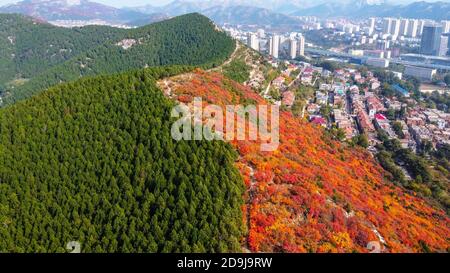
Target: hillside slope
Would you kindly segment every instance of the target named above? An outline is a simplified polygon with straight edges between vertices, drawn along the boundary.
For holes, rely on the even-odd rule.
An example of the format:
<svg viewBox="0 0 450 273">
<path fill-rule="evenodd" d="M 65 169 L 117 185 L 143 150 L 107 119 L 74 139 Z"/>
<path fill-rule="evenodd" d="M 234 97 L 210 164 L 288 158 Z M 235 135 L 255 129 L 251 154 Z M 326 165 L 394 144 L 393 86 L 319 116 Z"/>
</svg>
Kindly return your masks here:
<svg viewBox="0 0 450 273">
<path fill-rule="evenodd" d="M 99 44 L 86 47 L 78 48 L 76 54 L 61 64 L 66 56 L 56 57 L 52 54 L 50 58 L 45 54 L 33 51 L 24 51 L 34 55 L 22 66 L 29 67 L 38 64 L 40 59 L 55 59 L 51 64 L 60 63 L 50 67 L 44 62 L 43 70 L 36 68 L 24 84 L 8 89 L 4 97 L 5 103 L 11 103 L 18 100 L 30 97 L 37 92 L 58 83 L 75 80 L 83 76 L 115 73 L 152 66 L 168 65 L 172 64 L 212 66 L 222 63 L 234 50 L 235 44 L 233 40 L 224 33 L 218 30 L 208 18 L 198 14 L 189 14 L 143 27 L 124 31 L 111 28 L 94 28 L 69 30 L 43 25 L 39 25 L 41 36 L 47 36 L 55 32 L 64 32 L 60 35 L 69 35 L 73 32 L 81 32 L 82 38 L 73 37 L 65 40 L 80 42 L 90 39 L 83 36 L 87 35 Z M 17 41 L 17 44 L 27 43 L 32 44 L 46 52 L 54 46 L 44 39 L 38 39 L 31 42 Z M 67 50 L 60 42 L 54 50 L 58 52 Z M 16 74 L 22 74 L 21 66 L 17 66 Z M 101 37 L 113 37 L 102 41 Z M 13 62 L 19 62 L 18 58 L 14 57 Z M 0 62 L 0 70 L 9 70 L 2 67 Z"/>
<path fill-rule="evenodd" d="M 4 84 L 18 78 L 29 79 L 46 70 L 88 50 L 99 46 L 105 43 L 109 40 L 114 41 L 120 37 L 125 30 L 101 26 L 91 26 L 80 28 L 69 29 L 56 27 L 51 25 L 26 16 L 13 14 L 0 14 L 0 42 L 2 50 L 0 53 L 0 70 L 5 73 L 0 73 L 0 84 Z"/>
<path fill-rule="evenodd" d="M 280 118 L 280 146 L 277 151 L 270 153 L 260 151 L 260 143 L 256 141 L 233 141 L 233 146 L 239 151 L 240 159 L 237 165 L 247 185 L 246 204 L 249 230 L 247 246 L 251 251 L 276 252 L 367 252 L 367 244 L 372 241 L 380 242 L 383 252 L 408 252 L 447 251 L 449 247 L 450 220 L 444 211 L 435 208 L 422 199 L 415 197 L 390 182 L 390 178 L 367 152 L 359 149 L 347 148 L 326 136 L 321 129 L 293 116 L 288 112 L 282 112 Z M 215 72 L 204 72 L 199 70 L 194 73 L 173 77 L 160 82 L 160 86 L 165 89 L 165 93 L 182 102 L 189 103 L 193 97 L 201 97 L 208 103 L 222 106 L 248 103 L 265 104 L 267 103 L 252 90 L 228 79 Z"/>
<path fill-rule="evenodd" d="M 83 79 L 74 83 L 59 85 L 28 100 L 0 110 L 0 252 L 65 252 L 66 244 L 71 241 L 80 241 L 83 252 L 232 252 L 239 251 L 243 230 L 241 209 L 244 186 L 242 179 L 234 164 L 237 154 L 230 146 L 222 142 L 196 141 L 176 141 L 171 138 L 170 130 L 173 120 L 169 115 L 174 104 L 163 96 L 155 84 L 156 79 L 187 71 L 191 68 L 174 67 L 150 69 L 113 76 L 103 76 L 93 79 Z"/>
<path fill-rule="evenodd" d="M 64 242 L 80 240 L 86 252 L 187 252 L 238 251 L 242 245 L 255 252 L 367 252 L 366 245 L 372 241 L 381 242 L 383 252 L 410 252 L 447 251 L 449 247 L 450 220 L 444 212 L 432 207 L 424 200 L 413 196 L 391 183 L 390 178 L 365 151 L 343 147 L 323 134 L 323 130 L 285 112 L 280 115 L 281 144 L 276 152 L 261 152 L 259 141 L 231 141 L 232 146 L 238 151 L 240 157 L 224 142 L 175 142 L 169 134 L 173 120 L 169 116 L 173 104 L 164 98 L 155 81 L 174 99 L 188 103 L 198 95 L 207 102 L 223 106 L 238 103 L 267 104 L 264 100 L 252 90 L 213 72 L 189 72 L 190 68 L 177 67 L 153 69 L 113 76 L 83 79 L 73 83 L 59 85 L 28 100 L 0 110 L 0 222 L 0 252 L 64 252 Z M 244 195 L 242 179 L 248 188 Z"/>
</svg>

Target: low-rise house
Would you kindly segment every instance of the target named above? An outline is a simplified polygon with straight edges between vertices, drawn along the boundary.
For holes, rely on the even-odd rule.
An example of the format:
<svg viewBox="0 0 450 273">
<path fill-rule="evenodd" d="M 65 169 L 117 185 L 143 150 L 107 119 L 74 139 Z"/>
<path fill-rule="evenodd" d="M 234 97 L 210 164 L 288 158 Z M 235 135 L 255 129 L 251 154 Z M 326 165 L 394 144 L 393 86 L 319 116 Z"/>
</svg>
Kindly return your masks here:
<svg viewBox="0 0 450 273">
<path fill-rule="evenodd" d="M 374 118 L 374 123 L 376 128 L 381 130 L 385 132 L 390 138 L 396 138 L 397 136 L 393 130 L 387 118 L 384 115 L 377 113 Z"/>
<path fill-rule="evenodd" d="M 380 82 L 376 81 L 372 81 L 370 84 L 370 89 L 372 90 L 376 90 L 381 86 Z"/>
<path fill-rule="evenodd" d="M 391 108 L 397 111 L 400 111 L 402 108 L 402 103 L 398 101 L 389 99 L 386 99 L 386 100 L 385 104 L 387 108 Z"/>
<path fill-rule="evenodd" d="M 278 89 L 282 88 L 285 81 L 285 78 L 280 76 L 281 77 L 278 77 L 272 81 L 272 85 L 275 87 L 280 88 Z"/>
<path fill-rule="evenodd" d="M 316 91 L 316 103 L 319 104 L 324 104 L 324 105 L 328 104 L 329 97 L 328 96 L 328 95 L 322 92 L 318 91 Z"/>
<path fill-rule="evenodd" d="M 340 96 L 334 96 L 334 98 L 333 102 L 335 107 L 344 107 L 346 103 L 345 104 L 345 100 L 344 97 Z"/>
<path fill-rule="evenodd" d="M 319 90 L 324 91 L 330 91 L 332 90 L 332 86 L 333 85 L 329 84 L 322 83 L 321 85 L 320 83 Z"/>
<path fill-rule="evenodd" d="M 287 92 L 283 92 L 282 97 L 282 104 L 288 107 L 291 107 L 295 101 L 295 96 L 294 92 L 290 91 L 285 91 Z"/>
<path fill-rule="evenodd" d="M 341 83 L 336 83 L 332 85 L 332 89 L 334 90 L 335 94 L 342 96 L 345 95 L 345 85 Z"/>
<path fill-rule="evenodd" d="M 362 133 L 370 133 L 375 132 L 375 128 L 366 112 L 362 109 L 358 109 L 357 112 L 357 118 L 359 129 L 360 129 Z"/>
<path fill-rule="evenodd" d="M 311 119 L 311 123 L 315 124 L 319 126 L 325 127 L 327 126 L 327 122 L 325 118 L 318 116 L 316 116 Z"/>
<path fill-rule="evenodd" d="M 423 126 L 425 125 L 425 121 L 421 118 L 413 116 L 411 116 L 406 118 L 406 123 L 409 127 L 414 126 Z"/>
<path fill-rule="evenodd" d="M 352 93 L 359 93 L 360 91 L 359 87 L 356 85 L 354 85 L 350 87 L 349 91 Z"/>
<path fill-rule="evenodd" d="M 305 84 L 311 85 L 313 81 L 313 76 L 308 74 L 309 75 L 302 75 L 301 80 L 302 83 Z"/>
<path fill-rule="evenodd" d="M 373 95 L 371 96 L 367 96 L 366 101 L 367 108 L 369 113 L 369 115 L 372 119 L 374 117 L 375 113 L 383 112 L 387 111 L 386 110 L 383 104 L 378 97 L 377 97 Z"/>
<path fill-rule="evenodd" d="M 424 141 L 432 141 L 432 133 L 426 127 L 422 126 L 418 126 L 412 125 L 414 126 L 410 126 L 410 130 L 412 135 L 416 141 L 419 146 Z"/>
<path fill-rule="evenodd" d="M 316 104 L 312 103 L 307 106 L 307 112 L 311 115 L 319 113 L 319 112 L 321 108 L 318 104 Z"/>
</svg>

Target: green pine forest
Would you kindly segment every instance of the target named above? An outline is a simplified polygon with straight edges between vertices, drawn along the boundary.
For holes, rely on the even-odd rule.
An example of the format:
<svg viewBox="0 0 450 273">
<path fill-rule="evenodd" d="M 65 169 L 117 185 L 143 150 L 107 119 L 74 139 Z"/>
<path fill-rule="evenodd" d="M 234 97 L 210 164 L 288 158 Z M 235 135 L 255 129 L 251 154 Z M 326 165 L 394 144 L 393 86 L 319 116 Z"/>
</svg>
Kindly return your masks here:
<svg viewBox="0 0 450 273">
<path fill-rule="evenodd" d="M 0 252 L 65 252 L 68 241 L 81 241 L 83 252 L 225 252 L 240 251 L 240 243 L 244 230 L 241 208 L 244 185 L 240 174 L 234 165 L 237 154 L 228 143 L 217 141 L 174 141 L 170 135 L 171 123 L 170 112 L 174 103 L 165 97 L 155 84 L 155 79 L 188 71 L 191 67 L 160 67 L 117 75 L 83 79 L 76 82 L 59 85 L 30 99 L 0 110 Z"/>
<path fill-rule="evenodd" d="M 171 126 L 174 121 L 169 114 L 175 103 L 166 98 L 155 84 L 158 79 L 190 71 L 197 67 L 211 67 L 223 62 L 234 50 L 235 42 L 225 34 L 217 31 L 209 19 L 198 14 L 191 14 L 132 30 L 121 30 L 108 27 L 91 27 L 68 29 L 57 28 L 20 15 L 0 15 L 0 46 L 5 49 L 0 51 L 0 85 L 4 104 L 0 111 L 0 252 L 67 252 L 67 242 L 80 241 L 82 252 L 233 252 L 241 251 L 241 240 L 246 232 L 242 214 L 244 183 L 234 164 L 238 155 L 228 143 L 217 141 L 174 141 L 170 135 Z M 115 44 L 123 39 L 138 39 L 140 43 L 126 50 Z"/>
<path fill-rule="evenodd" d="M 193 65 L 205 67 L 211 67 L 222 63 L 234 50 L 236 44 L 225 33 L 216 31 L 215 27 L 209 19 L 199 14 L 188 14 L 139 28 L 126 30 L 96 26 L 68 29 L 61 28 L 38 22 L 24 16 L 2 14 L 0 18 L 0 46 L 6 49 L 0 53 L 0 94 L 3 98 L 3 103 L 7 105 L 19 100 L 25 99 L 53 85 L 78 79 L 84 76 L 91 76 L 117 73 L 135 69 L 165 65 Z M 125 49 L 117 44 L 126 39 L 132 39 L 136 42 L 131 48 Z"/>
</svg>

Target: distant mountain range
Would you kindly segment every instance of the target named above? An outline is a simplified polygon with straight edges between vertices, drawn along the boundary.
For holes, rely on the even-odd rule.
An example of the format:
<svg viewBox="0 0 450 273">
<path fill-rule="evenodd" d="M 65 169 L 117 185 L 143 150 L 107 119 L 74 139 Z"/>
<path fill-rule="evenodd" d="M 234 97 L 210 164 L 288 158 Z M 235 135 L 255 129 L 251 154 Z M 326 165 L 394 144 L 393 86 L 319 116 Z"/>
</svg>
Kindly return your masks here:
<svg viewBox="0 0 450 273">
<path fill-rule="evenodd" d="M 147 25 L 162 21 L 172 18 L 168 15 L 163 13 L 152 13 L 142 17 L 141 17 L 135 20 L 129 21 L 128 20 L 127 25 L 134 26 L 138 26 L 138 27 Z"/>
<path fill-rule="evenodd" d="M 217 23 L 221 24 L 226 23 L 236 24 L 289 25 L 296 24 L 300 21 L 294 17 L 262 7 L 262 1 L 241 1 L 237 0 L 211 1 L 191 1 L 177 0 L 164 6 L 158 7 L 148 5 L 135 8 L 130 8 L 130 10 L 143 13 L 154 14 L 166 14 L 170 16 L 177 16 L 183 14 L 195 12 L 199 12 L 207 16 Z M 300 8 L 294 2 L 287 5 L 278 5 L 282 9 L 287 9 L 287 7 L 295 7 L 294 10 Z M 283 1 L 285 3 L 289 2 Z"/>
<path fill-rule="evenodd" d="M 415 2 L 407 5 L 397 5 L 384 2 L 377 3 L 372 1 L 362 0 L 346 4 L 338 3 L 326 3 L 312 7 L 298 10 L 290 15 L 303 16 L 336 17 L 346 17 L 363 18 L 372 16 L 383 17 L 394 17 L 419 18 L 439 20 L 450 19 L 450 3 L 442 2 L 436 2 L 432 3 L 423 1 L 419 2 Z"/>
<path fill-rule="evenodd" d="M 114 23 L 126 23 L 130 25 L 142 25 L 184 14 L 198 12 L 210 17 L 217 23 L 273 25 L 294 25 L 298 23 L 296 16 L 341 17 L 363 18 L 373 16 L 383 17 L 388 16 L 442 20 L 450 18 L 450 3 L 442 2 L 431 3 L 427 2 L 416 2 L 409 4 L 397 4 L 383 0 L 337 0 L 333 1 L 317 0 L 294 0 L 290 1 L 280 0 L 208 0 L 204 1 L 182 0 L 176 0 L 166 5 L 157 7 L 150 5 L 120 9 L 86 0 L 25 0 L 18 3 L 0 7 L 0 13 L 20 13 L 47 21 L 62 20 L 89 20 L 98 19 Z"/>
<path fill-rule="evenodd" d="M 160 7 L 155 7 L 150 5 L 134 8 L 130 10 L 146 13 L 154 13 L 158 12 L 174 16 L 191 12 L 200 12 L 204 14 L 219 23 L 227 22 L 232 23 L 252 24 L 257 23 L 262 24 L 266 24 L 270 21 L 275 24 L 295 23 L 296 19 L 292 16 L 315 16 L 327 18 L 332 17 L 341 17 L 364 18 L 370 16 L 384 17 L 385 16 L 415 18 L 423 18 L 439 20 L 450 19 L 450 3 L 442 2 L 436 2 L 432 3 L 423 1 L 409 4 L 397 4 L 397 2 L 382 0 L 344 0 L 326 1 L 320 0 L 312 1 L 308 0 L 304 1 L 298 0 L 289 1 L 273 0 L 252 0 L 248 1 L 236 0 L 202 1 L 178 0 Z"/>
<path fill-rule="evenodd" d="M 1 7 L 0 8 L 0 13 L 16 13 L 30 16 L 48 21 L 63 20 L 91 20 L 98 19 L 117 23 L 121 23 L 148 17 L 147 15 L 136 11 L 124 9 L 120 9 L 97 3 L 86 0 L 26 0 L 13 4 Z"/>
<path fill-rule="evenodd" d="M 294 25 L 300 23 L 298 19 L 296 18 L 279 13 L 273 12 L 267 9 L 248 6 L 233 6 L 225 7 L 221 6 L 217 6 L 201 11 L 201 13 L 210 18 L 217 23 L 221 24 L 225 23 L 236 24 L 243 24 L 250 25 L 254 24 L 263 25 Z"/>
<path fill-rule="evenodd" d="M 288 13 L 299 9 L 303 7 L 311 7 L 317 5 L 317 3 L 327 3 L 323 0 L 314 1 L 308 0 L 292 0 L 288 1 L 284 0 L 208 0 L 204 1 L 184 0 L 176 0 L 166 5 L 157 7 L 152 5 L 145 5 L 145 6 L 130 8 L 133 10 L 145 13 L 152 13 L 161 12 L 169 14 L 173 16 L 190 12 L 200 12 L 215 7 L 227 7 L 244 6 L 260 8 L 270 8 L 271 11 L 279 13 Z"/>
</svg>

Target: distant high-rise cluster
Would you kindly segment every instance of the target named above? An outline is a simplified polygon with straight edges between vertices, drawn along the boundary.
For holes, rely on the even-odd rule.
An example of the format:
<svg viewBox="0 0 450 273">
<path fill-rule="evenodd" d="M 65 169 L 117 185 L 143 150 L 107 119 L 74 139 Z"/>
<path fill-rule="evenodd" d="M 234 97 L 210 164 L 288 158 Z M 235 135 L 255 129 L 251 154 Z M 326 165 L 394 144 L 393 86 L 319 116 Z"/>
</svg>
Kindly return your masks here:
<svg viewBox="0 0 450 273">
<path fill-rule="evenodd" d="M 267 40 L 265 31 L 263 29 L 259 29 L 256 33 L 250 32 L 246 34 L 247 46 L 257 51 L 265 51 L 273 57 L 278 59 L 282 56 L 290 59 L 294 59 L 300 56 L 304 56 L 305 52 L 305 39 L 303 35 L 295 32 L 291 33 L 288 37 L 276 34 L 269 35 Z"/>
<path fill-rule="evenodd" d="M 439 23 L 430 20 L 418 19 L 410 19 L 404 18 L 400 19 L 396 18 L 383 18 L 382 27 L 383 38 L 390 36 L 391 40 L 395 40 L 399 37 L 414 38 L 421 37 L 420 53 L 425 55 L 446 56 L 448 52 L 448 43 L 449 39 L 447 34 L 450 34 L 450 21 L 445 20 Z M 372 20 L 370 20 L 368 25 L 372 26 Z M 384 47 L 379 49 L 385 49 Z"/>
<path fill-rule="evenodd" d="M 235 38 L 246 42 L 248 46 L 255 50 L 269 55 L 276 59 L 295 59 L 305 54 L 305 37 L 300 33 L 307 33 L 313 37 L 322 37 L 322 40 L 313 41 L 312 50 L 316 47 L 328 48 L 339 43 L 349 45 L 347 52 L 354 56 L 359 56 L 392 60 L 402 58 L 414 58 L 414 55 L 426 55 L 432 58 L 450 55 L 450 20 L 437 21 L 429 19 L 396 18 L 390 17 L 385 18 L 375 17 L 364 19 L 352 20 L 345 18 L 330 18 L 324 19 L 312 16 L 302 16 L 298 18 L 301 23 L 298 27 L 299 32 L 293 32 L 292 28 L 276 28 L 257 26 L 261 29 L 234 27 L 225 27 L 226 31 Z M 339 46 L 333 49 L 340 51 Z"/>
<path fill-rule="evenodd" d="M 427 20 L 421 19 L 413 19 L 401 18 L 403 19 L 395 18 L 383 18 L 382 33 L 387 34 L 397 37 L 401 36 L 414 38 L 422 35 L 423 31 L 425 25 L 429 23 Z M 444 33 L 450 31 L 450 24 L 447 23 L 447 21 L 443 21 L 442 24 L 448 24 L 447 29 Z"/>
</svg>

